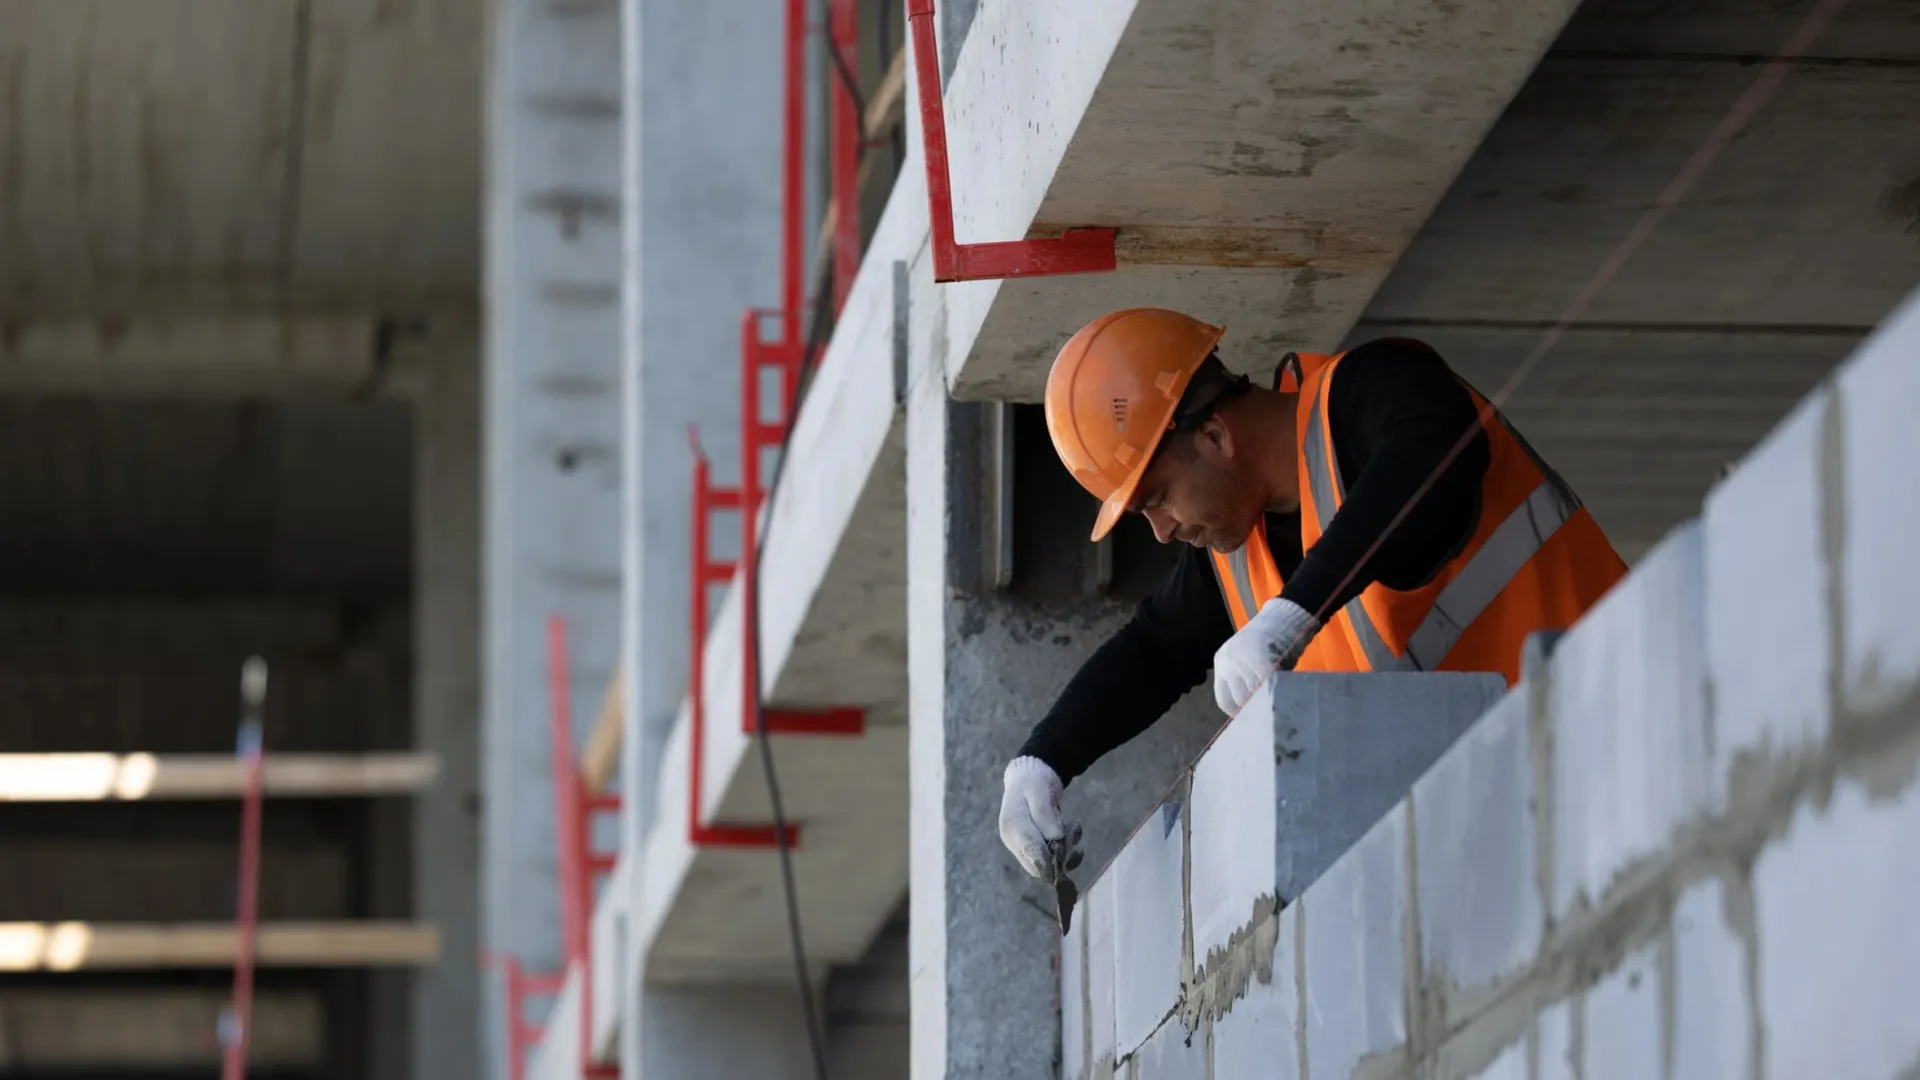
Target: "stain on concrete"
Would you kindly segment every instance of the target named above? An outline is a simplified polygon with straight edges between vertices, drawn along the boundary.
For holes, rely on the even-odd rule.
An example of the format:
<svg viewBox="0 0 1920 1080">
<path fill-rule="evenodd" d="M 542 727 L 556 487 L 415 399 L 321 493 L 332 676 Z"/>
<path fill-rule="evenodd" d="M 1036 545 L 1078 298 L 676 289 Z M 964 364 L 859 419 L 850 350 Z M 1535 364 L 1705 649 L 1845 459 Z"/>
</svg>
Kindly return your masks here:
<svg viewBox="0 0 1920 1080">
<path fill-rule="evenodd" d="M 1183 985 L 1177 1012 L 1190 1038 L 1230 1012 L 1234 1003 L 1244 996 L 1254 980 L 1270 985 L 1273 977 L 1273 960 L 1278 941 L 1279 899 L 1271 893 L 1255 898 L 1249 920 L 1231 932 L 1225 945 L 1210 950 L 1204 963 L 1197 964 L 1192 976 Z"/>
</svg>

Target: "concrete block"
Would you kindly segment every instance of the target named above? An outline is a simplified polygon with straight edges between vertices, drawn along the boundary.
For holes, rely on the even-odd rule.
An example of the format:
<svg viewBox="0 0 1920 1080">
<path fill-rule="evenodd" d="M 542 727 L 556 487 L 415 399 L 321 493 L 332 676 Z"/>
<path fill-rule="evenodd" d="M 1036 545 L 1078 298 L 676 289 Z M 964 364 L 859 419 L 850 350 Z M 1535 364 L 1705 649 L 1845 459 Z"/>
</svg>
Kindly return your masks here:
<svg viewBox="0 0 1920 1080">
<path fill-rule="evenodd" d="M 1920 1002 L 1920 935 L 1913 917 L 1914 898 L 1920 895 L 1920 860 L 1912 857 L 1920 830 L 1920 782 L 1916 782 L 1910 762 L 1900 785 L 1870 788 L 1852 779 L 1841 779 L 1826 806 L 1802 804 L 1784 835 L 1760 853 L 1753 874 L 1761 1017 L 1764 1024 L 1764 1077 L 1907 1077 L 1920 1056 L 1920 1024 L 1915 1024 L 1915 1002 Z"/>
<path fill-rule="evenodd" d="M 1553 915 L 1561 920 L 1579 903 L 1598 905 L 1623 869 L 1664 849 L 1678 827 L 1711 806 L 1712 792 L 1707 744 L 1701 529 L 1696 521 L 1677 528 L 1560 643 L 1552 658 L 1549 704 L 1552 735 Z"/>
<path fill-rule="evenodd" d="M 1506 978 L 1522 970 L 1538 951 L 1544 926 L 1544 908 L 1537 871 L 1532 760 L 1527 699 L 1524 691 L 1505 696 L 1415 785 L 1412 793 L 1423 986 L 1440 990 L 1441 1019 L 1449 1026 L 1474 1015 Z"/>
<path fill-rule="evenodd" d="M 1298 906 L 1291 906 L 1279 912 L 1277 942 L 1269 980 L 1251 979 L 1244 995 L 1232 1003 L 1227 1011 L 1214 1020 L 1211 1050 L 1215 1080 L 1233 1080 L 1244 1077 L 1265 1080 L 1302 1080 L 1299 1065 L 1300 1001 L 1298 991 L 1299 931 Z"/>
<path fill-rule="evenodd" d="M 1827 562 L 1821 538 L 1819 461 L 1822 417 L 1828 407 L 1829 391 L 1822 387 L 1805 399 L 1706 500 L 1703 520 L 1706 653 L 1713 699 L 1713 771 L 1718 791 L 1725 793 L 1734 761 L 1742 754 L 1764 749 L 1780 754 L 1817 741 L 1829 727 L 1830 639 L 1832 624 L 1827 597 Z"/>
<path fill-rule="evenodd" d="M 1583 1077 L 1664 1077 L 1662 992 L 1657 946 L 1647 946 L 1629 955 L 1622 964 L 1586 993 L 1584 1005 L 1584 1027 L 1582 1041 Z"/>
<path fill-rule="evenodd" d="M 1562 1001 L 1542 1009 L 1536 1018 L 1537 1080 L 1575 1080 L 1577 1074 L 1574 1059 L 1573 1014 L 1574 1002 Z"/>
<path fill-rule="evenodd" d="M 1190 1041 L 1182 1024 L 1175 1018 L 1165 1024 L 1144 1043 L 1135 1059 L 1133 1075 L 1138 1080 L 1208 1080 L 1208 1059 L 1205 1031 L 1199 1032 Z"/>
<path fill-rule="evenodd" d="M 1198 763 L 1193 777 L 1191 894 L 1195 957 L 1200 963 L 1248 921 L 1262 898 L 1296 899 L 1411 789 L 1413 782 L 1506 691 L 1504 681 L 1496 675 L 1449 673 L 1359 675 L 1290 675 L 1270 682 L 1272 710 L 1244 709 Z"/>
<path fill-rule="evenodd" d="M 1113 1064 L 1118 1060 L 1115 1038 L 1115 969 L 1114 954 L 1116 943 L 1111 875 L 1102 875 L 1081 895 L 1082 910 L 1076 916 L 1076 921 L 1084 921 L 1087 938 L 1086 962 L 1088 1037 L 1088 1067 L 1090 1076 L 1110 1075 Z"/>
<path fill-rule="evenodd" d="M 1474 1080 L 1530 1080 L 1525 1043 L 1521 1042 L 1509 1046 L 1484 1070 L 1476 1075 Z"/>
<path fill-rule="evenodd" d="M 1673 919 L 1674 958 L 1673 1077 L 1743 1077 L 1751 1075 L 1749 1042 L 1750 1024 L 1748 968 L 1745 947 L 1727 923 L 1725 889 L 1719 879 L 1709 879 L 1689 889 L 1678 902 Z"/>
<path fill-rule="evenodd" d="M 1123 1056 L 1139 1048 L 1174 1011 L 1180 999 L 1185 921 L 1183 867 L 1185 852 L 1184 782 L 1136 831 L 1119 853 L 1105 877 L 1111 881 L 1114 927 L 1114 1011 L 1116 1047 Z"/>
<path fill-rule="evenodd" d="M 1084 1080 L 1088 1065 L 1089 1017 L 1089 989 L 1087 977 L 1087 916 L 1084 911 L 1077 912 L 1068 932 L 1062 939 L 1060 952 L 1061 1062 L 1062 1080 Z"/>
<path fill-rule="evenodd" d="M 1304 933 L 1309 1080 L 1347 1080 L 1362 1061 L 1371 1059 L 1373 1075 L 1392 1075 L 1404 1057 L 1407 1029 L 1403 956 L 1408 896 L 1405 808 L 1396 807 L 1326 873 L 1301 902 Z"/>
<path fill-rule="evenodd" d="M 1912 557 L 1920 538 L 1920 472 L 1912 467 L 1920 457 L 1920 430 L 1913 421 L 1920 404 L 1920 294 L 1916 294 L 1880 325 L 1839 376 L 1839 452 L 1844 512 L 1840 546 L 1844 603 L 1843 668 L 1848 708 L 1855 713 L 1879 713 L 1906 700 L 1920 675 L 1920 625 L 1912 614 L 1920 608 L 1920 569 Z"/>
</svg>

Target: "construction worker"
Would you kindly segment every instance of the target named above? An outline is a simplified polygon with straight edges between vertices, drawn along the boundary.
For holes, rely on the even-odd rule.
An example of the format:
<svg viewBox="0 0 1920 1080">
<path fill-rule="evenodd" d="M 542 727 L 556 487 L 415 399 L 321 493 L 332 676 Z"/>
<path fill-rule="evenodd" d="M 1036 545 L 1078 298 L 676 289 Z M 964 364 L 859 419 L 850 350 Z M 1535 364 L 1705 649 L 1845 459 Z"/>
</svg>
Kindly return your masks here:
<svg viewBox="0 0 1920 1080">
<path fill-rule="evenodd" d="M 1144 731 L 1212 670 L 1215 704 L 1231 717 L 1273 671 L 1496 671 L 1517 682 L 1522 640 L 1534 630 L 1569 627 L 1627 571 L 1623 562 L 1571 490 L 1479 393 L 1461 381 L 1431 347 L 1406 339 L 1375 340 L 1337 355 L 1288 354 L 1268 388 L 1229 372 L 1214 351 L 1224 329 L 1167 309 L 1128 309 L 1101 316 L 1076 332 L 1055 357 L 1044 398 L 1049 431 L 1064 465 L 1101 503 L 1091 537 L 1098 542 L 1127 511 L 1145 516 L 1161 543 L 1186 542 L 1174 567 L 1122 628 L 1087 660 L 1005 770 L 1000 836 L 1028 872 L 1051 882 L 1056 864 L 1077 861 L 1078 830 L 1065 827 L 1059 806 L 1063 787 L 1100 757 Z"/>
</svg>

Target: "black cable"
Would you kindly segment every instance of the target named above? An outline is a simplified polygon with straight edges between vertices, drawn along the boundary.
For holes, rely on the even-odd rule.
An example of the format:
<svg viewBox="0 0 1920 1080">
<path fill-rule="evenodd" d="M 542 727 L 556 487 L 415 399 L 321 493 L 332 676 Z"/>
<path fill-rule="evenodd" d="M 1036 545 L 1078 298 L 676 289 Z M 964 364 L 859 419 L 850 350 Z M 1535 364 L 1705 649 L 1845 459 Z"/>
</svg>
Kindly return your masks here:
<svg viewBox="0 0 1920 1080">
<path fill-rule="evenodd" d="M 745 614 L 755 661 L 751 691 L 764 779 L 768 791 L 779 852 L 789 931 L 804 1017 L 817 1080 L 828 1080 L 824 1030 L 820 1023 L 807 961 L 783 802 L 766 721 L 765 697 L 761 682 L 760 598 L 762 558 L 769 545 L 773 516 L 771 512 L 788 457 L 788 447 L 799 412 L 800 389 L 821 346 L 822 332 L 828 321 L 828 308 L 835 290 L 830 266 L 815 301 L 813 316 L 795 376 L 795 392 L 784 419 L 780 450 L 769 479 L 763 505 L 769 509 L 756 551 L 750 553 L 754 586 Z"/>
</svg>

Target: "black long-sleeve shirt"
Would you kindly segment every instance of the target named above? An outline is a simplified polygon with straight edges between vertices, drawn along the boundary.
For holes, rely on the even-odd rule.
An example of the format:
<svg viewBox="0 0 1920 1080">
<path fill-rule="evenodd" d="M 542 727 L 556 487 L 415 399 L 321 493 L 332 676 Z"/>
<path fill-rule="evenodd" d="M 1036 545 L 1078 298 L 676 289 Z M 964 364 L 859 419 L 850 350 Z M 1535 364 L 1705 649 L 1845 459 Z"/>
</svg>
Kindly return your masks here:
<svg viewBox="0 0 1920 1080">
<path fill-rule="evenodd" d="M 1267 539 L 1285 582 L 1281 596 L 1315 613 L 1479 417 L 1471 396 L 1436 353 L 1421 343 L 1387 338 L 1350 349 L 1327 386 L 1329 430 L 1347 496 L 1318 542 L 1302 557 L 1299 513 L 1266 515 Z M 1124 626 L 1083 664 L 1020 751 L 1046 762 L 1067 783 L 1104 755 L 1141 733 L 1208 676 L 1214 653 L 1235 631 L 1207 550 L 1190 547 Z M 1490 460 L 1486 435 L 1479 430 L 1325 610 L 1331 613 L 1376 581 L 1400 591 L 1420 586 L 1460 551 L 1478 520 L 1480 488 Z"/>
</svg>

